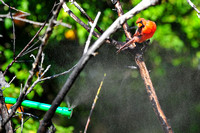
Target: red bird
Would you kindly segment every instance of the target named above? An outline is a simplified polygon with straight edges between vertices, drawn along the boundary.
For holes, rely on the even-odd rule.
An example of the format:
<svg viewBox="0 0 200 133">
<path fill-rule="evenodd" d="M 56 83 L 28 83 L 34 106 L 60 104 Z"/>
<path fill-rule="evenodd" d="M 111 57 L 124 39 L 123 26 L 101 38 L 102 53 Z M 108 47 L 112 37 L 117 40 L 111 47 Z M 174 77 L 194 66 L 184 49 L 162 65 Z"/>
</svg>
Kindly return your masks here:
<svg viewBox="0 0 200 133">
<path fill-rule="evenodd" d="M 139 18 L 136 22 L 136 23 L 138 27 L 138 28 L 133 36 L 134 37 L 130 40 L 120 48 L 117 52 L 118 53 L 126 47 L 127 47 L 136 42 L 137 43 L 141 43 L 148 39 L 150 39 L 154 34 L 156 30 L 156 26 L 155 22 L 148 20 L 143 19 L 145 18 Z"/>
</svg>

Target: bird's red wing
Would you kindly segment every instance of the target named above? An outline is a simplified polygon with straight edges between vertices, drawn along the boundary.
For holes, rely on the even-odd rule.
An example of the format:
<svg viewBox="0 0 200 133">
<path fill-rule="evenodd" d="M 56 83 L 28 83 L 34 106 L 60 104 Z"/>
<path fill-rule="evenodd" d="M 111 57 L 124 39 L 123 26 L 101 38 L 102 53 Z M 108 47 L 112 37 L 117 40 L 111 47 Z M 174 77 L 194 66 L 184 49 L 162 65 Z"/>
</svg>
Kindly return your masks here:
<svg viewBox="0 0 200 133">
<path fill-rule="evenodd" d="M 143 26 L 142 32 L 143 34 L 147 34 L 154 33 L 156 30 L 156 24 L 152 21 L 147 21 L 147 23 L 146 23 L 144 28 Z"/>
</svg>

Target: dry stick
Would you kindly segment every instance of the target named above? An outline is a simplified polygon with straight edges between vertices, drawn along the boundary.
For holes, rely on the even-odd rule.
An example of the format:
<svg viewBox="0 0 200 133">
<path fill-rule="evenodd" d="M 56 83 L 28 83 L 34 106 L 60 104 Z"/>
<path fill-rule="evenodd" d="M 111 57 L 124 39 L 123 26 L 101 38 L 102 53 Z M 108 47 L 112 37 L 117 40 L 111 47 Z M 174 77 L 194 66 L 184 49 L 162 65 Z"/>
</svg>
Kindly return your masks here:
<svg viewBox="0 0 200 133">
<path fill-rule="evenodd" d="M 2 119 L 1 122 L 4 122 L 2 120 L 5 120 L 3 119 L 8 119 L 9 113 L 8 115 L 8 111 L 4 100 L 2 89 L 0 87 L 0 102 L 1 100 L 0 105 L 0 113 L 1 119 Z M 3 129 L 5 128 L 6 133 L 13 133 L 13 130 L 11 121 L 8 121 L 5 126 L 6 127 L 2 127 L 5 125 L 3 123 L 0 124 L 2 124 L 0 128 L 0 132 L 4 132 L 1 130 L 5 130 Z"/>
<path fill-rule="evenodd" d="M 64 99 L 67 93 L 68 93 L 72 86 L 75 81 L 87 63 L 91 58 L 95 51 L 99 49 L 107 38 L 112 34 L 118 29 L 122 27 L 120 26 L 127 20 L 131 18 L 138 13 L 143 10 L 144 10 L 149 7 L 155 5 L 160 1 L 158 0 L 142 0 L 140 3 L 128 12 L 122 16 L 118 18 L 115 21 L 99 38 L 89 49 L 86 54 L 83 55 L 79 61 L 77 65 L 73 70 L 69 77 L 59 92 L 56 97 L 53 101 L 50 108 L 45 114 L 42 121 L 40 123 L 39 130 L 38 128 L 38 133 L 42 133 L 46 132 L 47 128 L 49 127 L 50 123 L 49 123 L 54 115 L 57 108 L 61 103 Z M 65 5 L 65 4 L 66 3 L 62 4 Z M 64 6 L 63 8 L 65 8 Z"/>
<path fill-rule="evenodd" d="M 123 15 L 124 13 L 122 9 L 122 7 L 119 0 L 117 0 L 112 3 L 115 4 L 115 8 L 117 9 L 118 15 L 119 17 Z M 126 36 L 130 41 L 132 39 L 131 34 L 128 30 L 129 27 L 126 21 L 123 25 L 122 25 Z M 135 43 L 131 43 L 133 44 L 128 46 L 132 48 L 132 49 L 136 47 Z"/>
<path fill-rule="evenodd" d="M 26 93 L 27 96 L 39 82 L 52 79 L 57 77 L 60 76 L 64 75 L 70 72 L 75 68 L 77 64 L 76 63 L 73 67 L 68 70 L 61 73 L 60 73 L 50 76 L 43 78 L 42 78 L 48 70 L 50 67 L 50 65 L 48 66 L 47 67 L 41 75 L 41 76 L 38 77 L 30 87 Z"/>
<path fill-rule="evenodd" d="M 21 133 L 23 133 L 23 129 L 24 121 L 24 116 L 22 112 L 21 121 Z"/>
<path fill-rule="evenodd" d="M 16 61 L 23 53 L 30 45 L 41 31 L 44 27 L 45 26 L 47 21 L 45 21 L 45 23 L 43 25 L 34 36 L 24 48 L 14 59 L 7 67 L 5 71 L 4 72 L 4 76 L 6 74 L 8 70 Z"/>
<path fill-rule="evenodd" d="M 98 12 L 98 13 L 95 19 L 93 24 L 92 25 L 91 30 L 89 34 L 88 38 L 86 42 L 83 54 L 85 54 L 87 51 L 89 47 L 90 42 L 92 37 L 92 34 L 96 25 L 97 25 L 97 22 L 100 16 L 101 12 Z"/>
<path fill-rule="evenodd" d="M 59 76 L 64 75 L 72 71 L 77 65 L 76 63 L 75 65 L 68 70 L 61 73 L 56 74 L 51 76 L 46 77 L 41 79 L 41 81 L 43 81 L 55 78 Z"/>
<path fill-rule="evenodd" d="M 28 23 L 40 26 L 44 25 L 44 24 L 45 23 L 39 22 L 38 22 L 26 19 L 27 18 L 21 18 L 21 16 L 13 16 L 13 19 L 16 20 L 22 21 Z M 53 22 L 57 25 L 61 25 L 65 27 L 69 28 L 73 27 L 69 24 L 68 24 L 54 20 L 56 21 Z M 2 15 L 1 13 L 0 18 L 11 18 L 10 15 L 6 14 L 5 16 L 4 14 Z M 50 24 L 46 24 L 45 26 L 48 26 Z"/>
<path fill-rule="evenodd" d="M 42 72 L 41 69 L 39 70 L 40 72 L 39 72 L 39 75 L 41 74 L 41 76 L 38 76 L 38 78 L 36 79 L 36 81 L 34 81 L 34 83 L 30 87 L 26 93 L 27 96 L 33 89 L 37 85 L 37 83 L 41 82 L 41 80 L 45 73 L 48 71 L 51 65 L 48 65 L 47 67 L 42 74 L 41 73 Z"/>
<path fill-rule="evenodd" d="M 2 3 L 4 5 L 8 7 L 9 7 L 14 10 L 25 14 L 30 15 L 29 13 L 22 11 L 10 6 L 7 4 L 2 0 L 0 0 Z"/>
<path fill-rule="evenodd" d="M 12 21 L 13 31 L 13 60 L 15 57 L 15 42 L 16 38 L 15 33 L 15 27 L 12 14 L 11 9 L 9 4 L 9 6 L 10 16 Z"/>
<path fill-rule="evenodd" d="M 0 118 L 1 116 L 0 125 L 0 132 L 13 133 L 13 130 L 11 121 L 8 121 L 6 125 L 5 126 L 4 128 L 3 120 L 8 118 L 8 112 L 4 99 L 3 94 L 2 87 L 9 87 L 9 84 L 6 82 L 2 72 L 0 70 Z"/>
<path fill-rule="evenodd" d="M 66 4 L 65 2 L 63 5 L 63 7 L 64 11 L 68 13 L 70 16 L 72 18 L 77 22 L 84 28 L 89 32 L 90 32 L 91 28 L 82 21 L 70 10 Z M 95 37 L 99 38 L 100 36 L 100 34 L 94 31 L 93 34 Z"/>
<path fill-rule="evenodd" d="M 95 107 L 96 103 L 98 99 L 98 96 L 102 87 L 104 79 L 105 79 L 106 75 L 105 73 L 103 79 L 101 82 L 96 95 L 91 108 L 90 113 L 88 117 L 88 118 L 85 128 L 84 133 L 86 133 L 90 122 L 91 116 Z"/>
<path fill-rule="evenodd" d="M 62 6 L 63 0 L 61 0 L 61 2 L 57 7 L 55 11 L 53 11 L 53 15 L 51 19 L 50 20 L 49 25 L 46 31 L 44 36 L 41 41 L 42 41 L 42 42 L 39 49 L 35 60 L 33 64 L 32 63 L 32 68 L 29 73 L 30 73 L 28 78 L 23 89 L 21 94 L 20 95 L 16 103 L 10 113 L 8 119 L 5 119 L 3 122 L 3 124 L 6 124 L 7 122 L 13 115 L 16 110 L 21 104 L 30 85 L 33 78 L 33 76 L 37 67 L 39 63 L 39 61 L 41 57 L 44 46 L 46 45 L 51 34 L 52 34 L 53 28 L 56 25 L 52 22 L 57 19 L 58 14 Z M 55 6 L 53 6 L 52 10 L 54 10 Z"/>
<path fill-rule="evenodd" d="M 191 1 L 192 0 L 187 0 L 188 4 L 197 12 L 197 15 L 200 19 L 200 12 L 196 7 Z"/>
<path fill-rule="evenodd" d="M 123 15 L 124 13 L 122 9 L 122 7 L 119 0 L 117 0 L 116 4 L 115 2 L 115 7 L 117 10 L 118 15 L 119 17 Z M 129 27 L 126 21 L 123 25 L 122 25 L 126 36 L 129 40 L 132 39 L 131 33 L 128 31 L 128 27 Z"/>
<path fill-rule="evenodd" d="M 70 0 L 71 3 L 75 5 L 84 16 L 88 19 L 91 24 L 94 23 L 93 19 L 85 12 L 83 8 L 81 8 L 81 6 L 74 0 Z M 104 31 L 97 25 L 94 27 L 102 34 Z"/>
<path fill-rule="evenodd" d="M 68 13 L 70 16 L 72 18 L 84 28 L 89 32 L 90 32 L 91 28 L 78 18 L 67 6 L 65 2 L 63 5 L 63 7 L 64 11 Z M 119 42 L 113 39 L 107 38 L 106 39 L 106 43 L 115 45 L 117 47 L 118 46 L 120 46 L 124 43 L 120 42 Z M 93 32 L 93 36 L 94 36 L 98 38 L 101 36 L 100 34 L 95 31 Z"/>
<path fill-rule="evenodd" d="M 15 112 L 20 114 L 23 115 L 27 115 L 29 117 L 25 119 L 23 123 L 24 123 L 30 119 L 32 117 L 38 119 L 38 117 L 33 115 L 29 113 L 21 112 Z M 14 131 L 15 133 L 17 129 L 21 127 L 21 125 L 20 125 L 14 129 Z"/>
<path fill-rule="evenodd" d="M 137 53 L 135 56 L 135 61 L 137 64 L 139 68 L 141 76 L 144 81 L 145 87 L 146 85 L 146 90 L 148 94 L 150 101 L 152 104 L 152 106 L 158 118 L 165 133 L 173 133 L 172 129 L 169 123 L 168 122 L 166 117 L 160 105 L 154 88 L 148 71 L 146 67 L 146 65 L 143 59 L 143 57 L 141 53 Z"/>
</svg>

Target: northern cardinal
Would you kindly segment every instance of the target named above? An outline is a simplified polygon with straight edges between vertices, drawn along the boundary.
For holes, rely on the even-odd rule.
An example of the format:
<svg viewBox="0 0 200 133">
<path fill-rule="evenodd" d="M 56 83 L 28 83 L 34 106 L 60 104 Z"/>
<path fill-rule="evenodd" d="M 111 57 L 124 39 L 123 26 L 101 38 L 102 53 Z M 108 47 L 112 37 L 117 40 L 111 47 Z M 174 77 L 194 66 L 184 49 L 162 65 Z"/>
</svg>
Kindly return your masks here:
<svg viewBox="0 0 200 133">
<path fill-rule="evenodd" d="M 127 47 L 132 44 L 136 42 L 137 43 L 141 43 L 148 39 L 150 39 L 154 34 L 156 30 L 156 26 L 155 22 L 148 20 L 143 19 L 145 18 L 139 18 L 136 22 L 136 23 L 138 27 L 138 28 L 133 36 L 133 38 L 123 45 L 117 52 L 118 53 L 126 47 Z"/>
</svg>

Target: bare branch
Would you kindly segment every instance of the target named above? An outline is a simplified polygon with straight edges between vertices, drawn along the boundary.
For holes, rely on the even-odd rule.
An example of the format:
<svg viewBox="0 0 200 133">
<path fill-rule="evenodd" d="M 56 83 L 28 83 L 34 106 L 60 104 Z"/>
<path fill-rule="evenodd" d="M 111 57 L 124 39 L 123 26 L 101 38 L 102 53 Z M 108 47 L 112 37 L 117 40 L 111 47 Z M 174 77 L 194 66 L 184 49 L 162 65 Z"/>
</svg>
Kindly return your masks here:
<svg viewBox="0 0 200 133">
<path fill-rule="evenodd" d="M 115 7 L 117 10 L 118 15 L 119 17 L 123 15 L 124 13 L 122 9 L 122 8 L 121 4 L 119 0 L 117 0 L 113 3 L 115 3 Z M 123 25 L 123 28 L 126 36 L 129 40 L 132 39 L 131 33 L 128 31 L 129 26 L 128 25 L 126 21 Z"/>
<path fill-rule="evenodd" d="M 10 79 L 9 85 L 13 82 L 16 77 L 15 75 L 11 80 Z M 7 88 L 3 89 L 4 92 L 5 89 Z"/>
<path fill-rule="evenodd" d="M 34 21 L 26 19 L 27 18 L 21 18 L 21 16 L 14 16 L 12 17 L 14 20 L 18 20 L 28 23 L 40 26 L 43 26 L 45 24 L 43 23 Z M 58 21 L 54 20 L 53 22 L 57 25 L 61 25 L 65 27 L 69 28 L 73 27 L 69 24 L 68 24 Z M 6 15 L 1 14 L 0 17 L 1 18 L 10 18 L 11 19 L 10 15 L 6 14 Z M 48 22 L 45 26 L 49 26 Z"/>
<path fill-rule="evenodd" d="M 86 42 L 85 48 L 84 49 L 84 53 L 83 51 L 84 55 L 87 51 L 89 47 L 90 42 L 92 37 L 92 34 L 96 25 L 97 25 L 97 22 L 100 16 L 101 12 L 98 12 L 98 13 L 95 19 L 93 24 L 92 25 L 90 32 L 90 33 Z"/>
<path fill-rule="evenodd" d="M 68 70 L 61 73 L 57 74 L 47 77 L 41 79 L 41 81 L 43 81 L 55 78 L 59 76 L 64 75 L 72 71 L 77 65 L 78 64 L 75 65 L 71 68 Z"/>
<path fill-rule="evenodd" d="M 16 61 L 23 53 L 30 45 L 41 31 L 44 27 L 47 21 L 46 20 L 43 26 L 42 26 L 34 36 L 24 48 L 14 59 L 7 67 L 5 71 L 4 72 L 4 76 L 6 74 L 8 70 Z"/>
<path fill-rule="evenodd" d="M 15 26 L 13 20 L 13 18 L 10 6 L 9 5 L 10 17 L 12 21 L 13 31 L 13 60 L 15 57 L 15 42 L 16 38 L 15 33 Z"/>
<path fill-rule="evenodd" d="M 170 125 L 167 120 L 167 118 L 164 113 L 163 110 L 162 110 L 160 105 L 154 88 L 148 71 L 146 67 L 146 65 L 143 59 L 142 53 L 138 52 L 135 57 L 135 61 L 139 68 L 141 76 L 144 81 L 145 87 L 146 85 L 146 90 L 148 94 L 150 102 L 152 103 L 152 108 L 153 106 L 154 111 L 158 118 L 163 129 L 165 133 L 173 133 L 172 129 Z"/>
<path fill-rule="evenodd" d="M 14 133 L 13 132 L 13 130 L 11 121 L 8 121 L 5 125 L 3 122 L 4 119 L 8 119 L 8 112 L 5 102 L 3 95 L 2 87 L 8 87 L 9 85 L 5 80 L 3 73 L 0 71 L 0 119 L 1 117 L 0 122 L 0 132 Z"/>
<path fill-rule="evenodd" d="M 65 11 L 66 12 L 78 23 L 89 32 L 90 32 L 91 28 L 78 18 L 67 6 L 65 2 L 63 5 L 64 12 Z M 117 41 L 113 39 L 110 39 L 109 37 L 107 38 L 106 39 L 106 43 L 115 45 L 116 47 L 116 45 L 119 46 L 120 44 L 120 47 L 123 43 Z M 95 31 L 94 30 L 93 35 L 98 38 L 101 36 L 101 35 Z"/>
<path fill-rule="evenodd" d="M 32 116 L 33 118 L 39 119 L 38 117 L 29 113 L 25 113 L 25 112 L 16 112 L 16 114 L 21 114 L 23 117 L 25 115 L 29 117 L 25 119 L 25 120 L 23 120 L 23 125 L 26 121 L 28 121 Z M 19 126 L 14 129 L 14 132 L 16 132 L 16 130 L 22 126 L 22 124 L 21 124 L 21 126 Z M 22 129 L 21 131 L 23 131 Z M 22 122 L 21 123 L 22 123 Z"/>
<path fill-rule="evenodd" d="M 33 89 L 37 85 L 37 83 L 41 82 L 42 81 L 42 78 L 44 75 L 49 69 L 51 65 L 47 66 L 47 68 L 44 70 L 44 72 L 42 73 L 42 70 L 40 68 L 38 77 L 36 81 L 34 81 L 34 82 L 28 90 L 25 95 L 28 95 Z M 42 73 L 42 74 L 41 73 Z M 40 75 L 41 74 L 41 75 Z"/>
<path fill-rule="evenodd" d="M 90 113 L 88 117 L 88 118 L 84 131 L 84 133 L 86 133 L 89 125 L 92 114 L 95 107 L 96 103 L 98 99 L 98 96 L 102 87 L 104 79 L 105 79 L 106 75 L 105 73 L 104 76 L 104 77 L 100 84 L 99 88 L 98 89 L 95 97 L 91 108 Z"/>
<path fill-rule="evenodd" d="M 22 11 L 10 6 L 7 4 L 2 0 L 0 0 L 2 3 L 4 5 L 11 8 L 12 9 L 16 11 L 21 12 L 25 14 L 30 15 L 29 13 Z"/>
<path fill-rule="evenodd" d="M 92 25 L 94 21 L 93 20 L 84 10 L 85 9 L 81 8 L 81 6 L 74 0 L 70 0 L 71 3 L 75 5 L 84 16 L 89 20 L 89 24 L 91 24 Z M 97 25 L 94 27 L 102 34 L 104 31 Z"/>
<path fill-rule="evenodd" d="M 191 1 L 192 0 L 187 0 L 187 1 L 189 4 L 197 13 L 198 18 L 200 18 L 200 12 L 197 8 Z"/>
<path fill-rule="evenodd" d="M 52 79 L 66 74 L 70 72 L 75 68 L 77 64 L 73 66 L 73 67 L 68 70 L 61 73 L 57 74 L 47 77 L 43 78 L 43 77 L 48 70 L 49 70 L 51 65 L 48 65 L 46 69 L 45 68 L 44 72 L 40 72 L 40 74 L 38 76 L 37 80 L 35 81 L 34 82 L 31 86 L 26 93 L 27 96 L 39 82 Z"/>
</svg>

